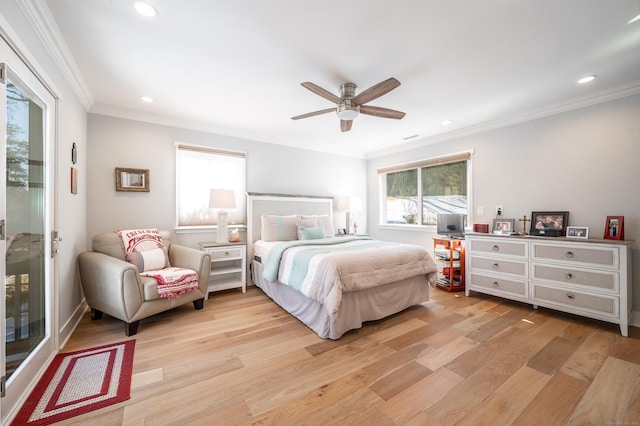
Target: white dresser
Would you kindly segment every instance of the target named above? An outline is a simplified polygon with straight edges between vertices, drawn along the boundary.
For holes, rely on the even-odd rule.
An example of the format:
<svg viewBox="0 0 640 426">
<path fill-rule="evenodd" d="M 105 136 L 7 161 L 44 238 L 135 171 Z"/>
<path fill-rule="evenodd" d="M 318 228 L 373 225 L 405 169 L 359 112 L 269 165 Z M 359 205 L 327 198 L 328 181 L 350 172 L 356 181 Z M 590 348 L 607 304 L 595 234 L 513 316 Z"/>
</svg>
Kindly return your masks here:
<svg viewBox="0 0 640 426">
<path fill-rule="evenodd" d="M 472 291 L 485 293 L 546 307 L 575 314 L 619 324 L 622 335 L 627 336 L 632 301 L 631 286 L 631 241 L 583 240 L 556 237 L 506 236 L 483 234 L 466 234 L 466 296 Z"/>
</svg>

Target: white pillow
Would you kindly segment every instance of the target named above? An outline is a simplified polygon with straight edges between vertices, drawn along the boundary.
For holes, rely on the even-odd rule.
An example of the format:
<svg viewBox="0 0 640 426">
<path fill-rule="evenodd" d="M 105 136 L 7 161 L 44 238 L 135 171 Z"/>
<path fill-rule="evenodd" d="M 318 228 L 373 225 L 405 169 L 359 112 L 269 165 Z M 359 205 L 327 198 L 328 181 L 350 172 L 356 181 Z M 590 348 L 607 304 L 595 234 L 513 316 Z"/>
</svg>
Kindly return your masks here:
<svg viewBox="0 0 640 426">
<path fill-rule="evenodd" d="M 261 239 L 265 241 L 289 241 L 298 239 L 297 236 L 297 228 L 298 216 L 296 215 L 281 216 L 275 215 L 261 215 Z"/>
<path fill-rule="evenodd" d="M 332 217 L 328 215 L 302 215 L 301 218 L 304 219 L 310 219 L 315 220 L 314 226 L 320 226 L 324 228 L 326 238 L 327 237 L 331 237 L 335 236 L 335 232 Z"/>
<path fill-rule="evenodd" d="M 136 266 L 139 272 L 144 272 L 152 270 L 157 270 L 166 268 L 170 266 L 167 254 L 166 247 L 138 252 L 126 252 L 126 260 Z"/>
</svg>

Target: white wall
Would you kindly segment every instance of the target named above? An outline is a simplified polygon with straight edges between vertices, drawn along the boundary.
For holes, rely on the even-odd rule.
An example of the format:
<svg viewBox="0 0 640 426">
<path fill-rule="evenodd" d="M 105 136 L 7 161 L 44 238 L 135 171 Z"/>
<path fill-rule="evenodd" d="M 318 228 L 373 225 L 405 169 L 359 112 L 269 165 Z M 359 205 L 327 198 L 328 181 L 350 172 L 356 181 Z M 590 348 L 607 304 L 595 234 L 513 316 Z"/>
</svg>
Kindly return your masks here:
<svg viewBox="0 0 640 426">
<path fill-rule="evenodd" d="M 0 4 L 0 22 L 4 31 L 11 39 L 11 43 L 16 45 L 32 64 L 37 74 L 52 88 L 59 99 L 58 106 L 55 164 L 58 190 L 56 204 L 56 226 L 62 239 L 58 261 L 59 268 L 58 299 L 58 330 L 54 330 L 58 335 L 59 344 L 63 344 L 75 326 L 77 320 L 82 313 L 79 309 L 83 300 L 76 265 L 76 254 L 86 249 L 86 197 L 87 193 L 86 182 L 86 138 L 87 120 L 86 111 L 63 76 L 52 57 L 50 52 L 42 43 L 15 2 L 3 0 Z M 71 145 L 75 142 L 78 147 L 78 162 L 75 166 L 79 172 L 79 194 L 70 194 Z"/>
<path fill-rule="evenodd" d="M 383 228 L 379 226 L 380 210 L 379 186 L 376 171 L 379 167 L 439 156 L 466 150 L 473 150 L 473 209 L 471 223 L 492 223 L 496 205 L 503 205 L 505 218 L 531 217 L 531 211 L 569 211 L 569 225 L 589 226 L 591 238 L 603 238 L 606 215 L 625 216 L 625 240 L 633 240 L 634 311 L 640 311 L 640 260 L 638 240 L 640 235 L 640 94 L 625 98 L 553 116 L 457 139 L 426 146 L 382 158 L 371 159 L 367 164 L 369 232 L 373 237 L 419 244 L 431 250 L 433 233 Z M 479 206 L 484 207 L 484 216 L 475 215 Z M 519 222 L 515 230 L 522 229 Z"/>
<path fill-rule="evenodd" d="M 88 185 L 89 191 L 87 207 L 89 238 L 99 232 L 142 227 L 153 227 L 172 230 L 175 226 L 175 142 L 247 152 L 247 191 L 252 192 L 331 196 L 346 195 L 366 196 L 366 160 L 310 151 L 198 131 L 89 113 L 88 129 L 89 157 Z M 114 167 L 150 169 L 150 192 L 115 192 Z M 215 237 L 215 231 L 207 233 L 186 234 L 180 233 L 174 237 L 182 244 L 197 247 L 197 241 L 209 241 Z"/>
</svg>

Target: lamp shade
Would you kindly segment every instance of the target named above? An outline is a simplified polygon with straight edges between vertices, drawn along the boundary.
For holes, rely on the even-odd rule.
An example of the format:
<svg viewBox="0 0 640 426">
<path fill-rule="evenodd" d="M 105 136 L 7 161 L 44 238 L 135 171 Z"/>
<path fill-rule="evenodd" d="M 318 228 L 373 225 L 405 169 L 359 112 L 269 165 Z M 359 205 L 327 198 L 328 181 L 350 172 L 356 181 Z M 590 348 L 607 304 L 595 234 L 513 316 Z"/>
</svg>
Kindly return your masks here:
<svg viewBox="0 0 640 426">
<path fill-rule="evenodd" d="M 211 189 L 210 192 L 209 208 L 219 208 L 223 209 L 225 208 L 232 209 L 236 208 L 235 196 L 235 192 L 233 190 L 215 189 Z"/>
</svg>

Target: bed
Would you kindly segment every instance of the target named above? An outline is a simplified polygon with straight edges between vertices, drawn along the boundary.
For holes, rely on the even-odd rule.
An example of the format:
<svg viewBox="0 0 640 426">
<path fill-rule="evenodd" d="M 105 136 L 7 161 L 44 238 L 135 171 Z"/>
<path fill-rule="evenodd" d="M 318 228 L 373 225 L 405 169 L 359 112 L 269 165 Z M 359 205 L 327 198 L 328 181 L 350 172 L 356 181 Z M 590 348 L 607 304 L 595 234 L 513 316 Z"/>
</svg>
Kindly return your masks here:
<svg viewBox="0 0 640 426">
<path fill-rule="evenodd" d="M 338 339 L 349 330 L 360 328 L 364 322 L 381 319 L 429 299 L 429 289 L 435 282 L 437 273 L 434 261 L 425 249 L 417 246 L 376 240 L 363 236 L 333 236 L 333 198 L 249 193 L 247 201 L 248 225 L 247 238 L 251 277 L 254 284 L 284 309 L 302 322 L 323 338 Z"/>
</svg>

